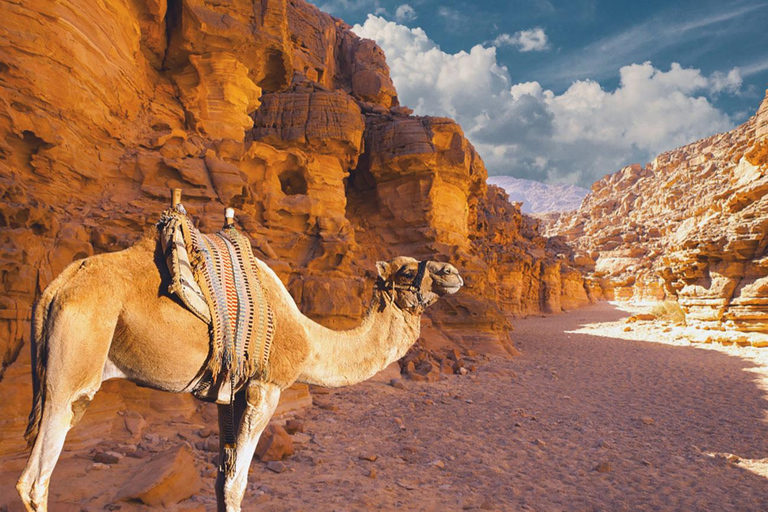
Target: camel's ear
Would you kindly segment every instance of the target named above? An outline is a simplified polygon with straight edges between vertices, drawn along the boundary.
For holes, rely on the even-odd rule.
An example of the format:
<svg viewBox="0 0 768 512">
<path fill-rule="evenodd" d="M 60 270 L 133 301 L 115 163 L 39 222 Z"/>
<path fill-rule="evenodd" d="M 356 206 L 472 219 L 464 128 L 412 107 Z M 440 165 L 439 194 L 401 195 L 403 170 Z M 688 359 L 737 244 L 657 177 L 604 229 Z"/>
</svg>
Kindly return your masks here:
<svg viewBox="0 0 768 512">
<path fill-rule="evenodd" d="M 391 267 L 389 263 L 384 261 L 378 261 L 376 264 L 377 270 L 379 275 L 382 279 L 386 280 L 390 277 L 391 271 Z"/>
</svg>

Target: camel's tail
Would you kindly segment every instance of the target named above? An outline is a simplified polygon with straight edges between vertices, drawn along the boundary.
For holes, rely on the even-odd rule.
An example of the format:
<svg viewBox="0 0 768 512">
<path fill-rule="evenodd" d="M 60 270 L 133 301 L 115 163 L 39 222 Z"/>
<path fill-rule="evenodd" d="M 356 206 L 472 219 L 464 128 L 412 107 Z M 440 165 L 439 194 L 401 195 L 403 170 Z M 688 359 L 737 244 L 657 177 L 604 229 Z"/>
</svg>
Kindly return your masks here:
<svg viewBox="0 0 768 512">
<path fill-rule="evenodd" d="M 28 425 L 24 436 L 29 446 L 33 445 L 37 437 L 42 417 L 45 394 L 46 364 L 48 349 L 48 322 L 51 306 L 58 291 L 74 274 L 80 267 L 83 262 L 77 262 L 70 265 L 55 279 L 49 284 L 33 307 L 32 317 L 31 356 L 33 395 L 32 409 L 30 413 Z"/>
</svg>

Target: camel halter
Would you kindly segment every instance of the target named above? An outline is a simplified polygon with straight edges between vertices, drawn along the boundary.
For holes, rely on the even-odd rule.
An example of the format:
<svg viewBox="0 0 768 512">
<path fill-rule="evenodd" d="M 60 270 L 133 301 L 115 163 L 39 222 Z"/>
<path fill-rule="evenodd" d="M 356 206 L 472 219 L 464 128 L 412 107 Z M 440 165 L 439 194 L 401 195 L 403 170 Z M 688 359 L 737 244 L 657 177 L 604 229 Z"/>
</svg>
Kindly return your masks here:
<svg viewBox="0 0 768 512">
<path fill-rule="evenodd" d="M 410 284 L 402 285 L 395 284 L 394 282 L 388 284 L 382 280 L 380 281 L 384 284 L 378 287 L 383 291 L 406 290 L 415 294 L 417 299 L 417 306 L 426 306 L 425 301 L 421 291 L 422 282 L 426 272 L 427 260 L 418 263 L 417 273 L 413 280 Z M 388 294 L 390 299 L 390 303 L 394 303 L 394 293 Z"/>
</svg>

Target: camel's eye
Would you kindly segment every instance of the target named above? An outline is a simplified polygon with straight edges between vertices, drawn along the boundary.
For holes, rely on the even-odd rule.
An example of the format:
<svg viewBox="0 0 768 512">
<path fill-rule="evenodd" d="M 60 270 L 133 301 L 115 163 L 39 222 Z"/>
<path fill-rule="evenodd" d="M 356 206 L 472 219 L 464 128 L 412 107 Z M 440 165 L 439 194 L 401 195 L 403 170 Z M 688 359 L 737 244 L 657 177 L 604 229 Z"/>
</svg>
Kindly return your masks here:
<svg viewBox="0 0 768 512">
<path fill-rule="evenodd" d="M 410 279 L 415 277 L 415 272 L 411 270 L 405 270 L 400 274 L 404 277 Z"/>
</svg>

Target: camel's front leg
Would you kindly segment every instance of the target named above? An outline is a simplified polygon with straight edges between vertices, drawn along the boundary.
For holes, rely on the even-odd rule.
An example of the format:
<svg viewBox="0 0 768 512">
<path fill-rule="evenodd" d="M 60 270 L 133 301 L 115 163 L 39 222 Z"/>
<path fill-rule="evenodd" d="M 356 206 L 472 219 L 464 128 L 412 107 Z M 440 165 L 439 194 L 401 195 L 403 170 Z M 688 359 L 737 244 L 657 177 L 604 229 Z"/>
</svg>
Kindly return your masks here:
<svg viewBox="0 0 768 512">
<path fill-rule="evenodd" d="M 227 477 L 220 471 L 216 484 L 217 499 L 219 512 L 241 512 L 241 503 L 246 489 L 249 468 L 260 437 L 272 416 L 278 404 L 280 393 L 280 388 L 272 384 L 257 382 L 251 382 L 247 388 L 245 409 L 240 422 L 237 440 L 237 454 L 235 471 L 233 476 Z M 223 457 L 223 432 L 219 432 L 221 445 L 220 456 Z M 223 412 L 221 407 L 219 411 L 221 425 Z"/>
</svg>

